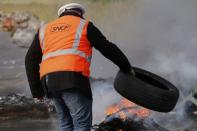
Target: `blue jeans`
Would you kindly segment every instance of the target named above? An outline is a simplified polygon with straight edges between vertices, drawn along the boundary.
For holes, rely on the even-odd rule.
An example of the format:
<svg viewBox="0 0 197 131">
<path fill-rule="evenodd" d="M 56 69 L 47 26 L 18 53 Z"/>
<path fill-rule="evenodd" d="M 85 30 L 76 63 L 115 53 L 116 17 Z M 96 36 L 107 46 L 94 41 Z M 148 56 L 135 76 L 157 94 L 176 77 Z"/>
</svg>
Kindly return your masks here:
<svg viewBox="0 0 197 131">
<path fill-rule="evenodd" d="M 57 93 L 53 93 L 56 95 L 52 95 L 52 99 L 54 102 L 55 106 L 59 121 L 60 130 L 63 131 L 89 131 L 91 130 L 92 122 L 92 99 L 87 98 L 86 96 L 82 94 L 79 90 L 73 89 L 75 90 L 68 90 Z"/>
</svg>

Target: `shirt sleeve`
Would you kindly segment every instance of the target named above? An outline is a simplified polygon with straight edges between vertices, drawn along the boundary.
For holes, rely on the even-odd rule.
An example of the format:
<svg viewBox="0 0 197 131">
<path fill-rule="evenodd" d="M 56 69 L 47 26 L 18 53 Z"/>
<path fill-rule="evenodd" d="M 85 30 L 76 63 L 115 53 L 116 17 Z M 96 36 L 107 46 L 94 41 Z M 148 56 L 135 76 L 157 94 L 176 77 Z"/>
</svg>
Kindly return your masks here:
<svg viewBox="0 0 197 131">
<path fill-rule="evenodd" d="M 87 29 L 87 36 L 89 41 L 93 47 L 101 52 L 101 54 L 110 60 L 119 67 L 121 71 L 128 73 L 131 71 L 131 66 L 129 62 L 129 61 L 122 51 L 113 43 L 107 40 L 105 36 L 100 32 L 98 28 L 93 25 L 94 24 L 90 22 Z"/>
<path fill-rule="evenodd" d="M 41 47 L 40 47 L 38 34 L 38 32 L 35 36 L 33 41 L 25 57 L 25 65 L 27 77 L 29 84 L 31 92 L 33 97 L 41 97 L 45 94 L 44 93 L 41 82 L 40 77 L 39 69 L 40 69 L 39 65 L 41 62 L 42 58 L 42 54 Z"/>
</svg>

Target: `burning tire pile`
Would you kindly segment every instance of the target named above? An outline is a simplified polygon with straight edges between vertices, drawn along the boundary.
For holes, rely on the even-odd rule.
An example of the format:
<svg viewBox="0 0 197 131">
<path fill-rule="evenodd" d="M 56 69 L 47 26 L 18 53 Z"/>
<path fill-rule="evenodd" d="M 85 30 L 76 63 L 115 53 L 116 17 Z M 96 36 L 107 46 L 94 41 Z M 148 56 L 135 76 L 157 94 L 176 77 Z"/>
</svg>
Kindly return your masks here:
<svg viewBox="0 0 197 131">
<path fill-rule="evenodd" d="M 125 99 L 122 99 L 119 104 L 115 104 L 107 108 L 106 112 L 107 116 L 106 116 L 105 120 L 98 125 L 94 125 L 94 127 L 95 131 L 137 131 L 168 131 L 168 130 L 162 127 L 155 122 L 154 121 L 154 120 L 150 118 L 151 112 L 151 111 L 145 108 L 143 108 Z"/>
</svg>

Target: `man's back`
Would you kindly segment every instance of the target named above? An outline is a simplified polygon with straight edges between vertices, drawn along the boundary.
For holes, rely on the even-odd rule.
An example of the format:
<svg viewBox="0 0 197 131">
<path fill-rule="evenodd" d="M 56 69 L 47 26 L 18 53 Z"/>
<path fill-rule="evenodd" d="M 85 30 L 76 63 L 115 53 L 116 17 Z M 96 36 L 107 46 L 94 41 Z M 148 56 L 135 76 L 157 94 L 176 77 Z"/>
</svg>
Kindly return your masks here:
<svg viewBox="0 0 197 131">
<path fill-rule="evenodd" d="M 70 15 L 66 15 L 56 20 L 51 22 L 48 24 L 43 26 L 44 30 L 43 31 L 41 27 L 39 34 L 44 38 L 40 37 L 40 42 L 42 50 L 43 55 L 42 57 L 42 61 L 40 67 L 40 74 L 41 78 L 46 75 L 50 73 L 61 71 L 68 71 L 81 72 L 83 75 L 88 77 L 90 74 L 90 62 L 92 54 L 92 47 L 88 40 L 87 39 L 87 31 L 88 21 L 85 21 L 85 20 L 75 16 Z"/>
<path fill-rule="evenodd" d="M 39 33 L 36 34 L 31 46 L 26 56 L 26 69 L 29 82 L 33 97 L 43 97 L 43 89 L 45 92 L 45 94 L 54 100 L 58 114 L 59 114 L 60 124 L 62 130 L 68 130 L 72 131 L 73 128 L 80 129 L 84 128 L 84 131 L 88 131 L 91 127 L 92 115 L 92 96 L 89 79 L 90 73 L 89 69 L 91 61 L 92 47 L 100 51 L 102 55 L 109 59 L 120 68 L 123 72 L 129 73 L 131 69 L 131 66 L 127 58 L 123 53 L 117 46 L 106 39 L 103 35 L 92 23 L 87 21 L 83 19 L 84 10 L 82 6 L 74 3 L 62 6 L 58 12 L 58 19 L 49 23 L 45 28 L 41 28 Z M 32 60 L 32 55 L 34 57 Z M 41 82 L 40 79 L 40 75 L 41 77 Z"/>
</svg>

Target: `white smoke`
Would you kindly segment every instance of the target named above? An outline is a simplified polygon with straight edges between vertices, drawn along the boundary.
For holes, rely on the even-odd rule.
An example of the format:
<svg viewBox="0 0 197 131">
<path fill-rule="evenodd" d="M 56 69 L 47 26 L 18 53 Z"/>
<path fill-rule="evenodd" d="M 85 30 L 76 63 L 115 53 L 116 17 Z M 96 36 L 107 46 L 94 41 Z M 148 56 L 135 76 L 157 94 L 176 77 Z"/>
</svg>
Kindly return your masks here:
<svg viewBox="0 0 197 131">
<path fill-rule="evenodd" d="M 192 88 L 197 85 L 197 81 L 196 80 L 197 78 L 196 67 L 193 63 L 193 62 L 188 60 L 188 59 L 185 55 L 179 54 L 176 56 L 171 56 L 170 58 L 166 56 L 161 55 L 156 55 L 154 56 L 154 60 L 142 66 L 145 68 L 158 74 L 169 80 L 174 84 L 178 86 L 185 95 L 189 95 L 188 94 L 191 89 Z"/>
<path fill-rule="evenodd" d="M 128 57 L 132 65 L 146 69 L 167 79 L 180 89 L 180 101 L 190 93 L 191 89 L 197 86 L 197 67 L 196 69 L 197 61 L 196 53 L 197 47 L 197 0 L 129 0 L 125 2 L 117 2 L 109 5 L 105 8 L 102 18 L 95 21 L 98 26 L 107 37 L 111 41 L 118 45 Z M 116 67 L 96 52 L 93 58 L 92 70 L 93 70 L 92 76 L 99 77 L 114 77 L 116 73 L 117 69 Z M 178 121 L 185 120 L 184 110 L 183 104 L 178 104 L 177 111 L 175 118 L 170 120 Z M 155 116 L 161 121 L 165 121 L 166 125 L 174 126 L 177 125 L 172 122 L 168 121 L 168 115 L 162 115 L 159 113 Z M 188 121 L 187 125 L 182 127 L 187 127 L 193 123 Z M 100 84 L 98 88 L 103 88 Z"/>
<path fill-rule="evenodd" d="M 119 46 L 128 57 L 132 65 L 135 65 L 141 67 L 146 67 L 143 65 L 151 64 L 153 71 L 158 65 L 158 58 L 163 63 L 170 61 L 171 64 L 165 66 L 176 66 L 177 68 L 185 66 L 183 70 L 187 69 L 187 65 L 191 65 L 193 67 L 197 64 L 196 55 L 195 53 L 197 49 L 197 25 L 196 27 L 197 19 L 196 15 L 197 9 L 197 1 L 193 0 L 129 0 L 126 2 L 118 2 L 111 4 L 106 7 L 102 18 L 95 21 L 98 26 L 107 37 L 111 41 L 112 41 Z M 92 76 L 99 77 L 108 77 L 115 76 L 116 70 L 115 66 L 108 61 L 96 52 L 94 55 L 92 67 L 93 71 Z M 197 70 L 194 69 L 193 74 L 197 74 Z M 176 64 L 176 61 L 180 62 Z M 179 61 L 177 59 L 178 56 Z M 173 70 L 170 71 L 174 72 Z"/>
<path fill-rule="evenodd" d="M 105 111 L 107 110 L 105 109 L 114 103 L 118 102 L 120 99 L 121 98 L 119 94 L 118 96 L 118 93 L 116 93 L 113 87 L 113 83 L 111 79 L 107 79 L 105 80 L 96 80 L 92 82 L 91 87 L 92 85 L 93 99 L 93 124 L 97 124 L 104 120 L 106 115 Z"/>
</svg>

